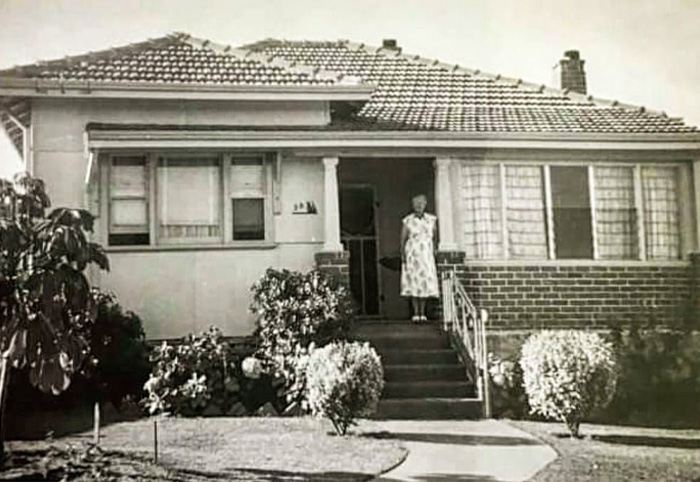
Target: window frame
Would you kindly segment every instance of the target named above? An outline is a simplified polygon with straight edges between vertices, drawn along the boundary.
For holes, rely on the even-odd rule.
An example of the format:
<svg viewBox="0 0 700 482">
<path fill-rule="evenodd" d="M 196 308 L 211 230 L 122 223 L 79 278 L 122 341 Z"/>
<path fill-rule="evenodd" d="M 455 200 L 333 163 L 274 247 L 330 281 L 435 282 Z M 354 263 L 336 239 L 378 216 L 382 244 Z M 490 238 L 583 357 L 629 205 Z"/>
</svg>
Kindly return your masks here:
<svg viewBox="0 0 700 482">
<path fill-rule="evenodd" d="M 644 261 L 665 263 L 683 261 L 687 259 L 688 243 L 684 233 L 687 219 L 684 197 L 687 172 L 686 164 L 682 160 L 654 161 L 620 160 L 597 162 L 590 159 L 558 160 L 540 160 L 509 158 L 505 160 L 493 160 L 477 161 L 476 164 L 487 165 L 497 165 L 500 171 L 500 204 L 504 206 L 508 195 L 504 181 L 506 168 L 510 166 L 539 166 L 542 170 L 543 201 L 545 212 L 545 236 L 547 244 L 547 258 L 537 259 L 525 259 L 513 258 L 510 254 L 507 243 L 503 242 L 501 258 L 474 258 L 469 261 L 484 262 L 506 261 L 524 263 L 548 261 L 563 263 L 587 263 L 596 262 L 611 263 Z M 632 168 L 634 205 L 636 217 L 636 228 L 637 256 L 633 258 L 600 258 L 597 229 L 595 169 L 599 164 L 608 167 L 623 167 Z M 593 256 L 589 258 L 556 258 L 556 242 L 553 226 L 553 213 L 552 184 L 550 168 L 555 166 L 574 167 L 574 166 L 587 168 L 589 195 Z M 643 196 L 642 171 L 646 167 L 663 167 L 676 169 L 676 186 L 678 198 L 678 228 L 680 240 L 680 252 L 678 258 L 656 259 L 649 259 L 647 255 L 646 230 L 644 215 L 646 205 Z M 502 209 L 501 223 L 505 240 L 508 235 L 506 220 L 506 210 Z M 459 163 L 460 167 L 465 163 L 473 164 L 472 160 L 464 159 Z M 464 229 L 460 226 L 460 236 L 464 236 Z M 461 171 L 457 181 L 462 182 Z M 457 192 L 462 192 L 461 185 Z"/>
<path fill-rule="evenodd" d="M 237 244 L 246 243 L 255 243 L 268 242 L 272 239 L 273 235 L 272 227 L 273 223 L 273 193 L 272 164 L 269 154 L 265 152 L 233 152 L 224 156 L 223 183 L 223 196 L 224 206 L 223 213 L 225 221 L 224 226 L 225 243 Z M 233 210 L 232 199 L 263 199 L 264 240 L 235 240 L 233 234 Z M 232 192 L 231 181 L 231 174 L 233 161 L 237 158 L 242 158 L 244 157 L 260 157 L 263 173 L 263 191 L 261 195 L 255 196 L 248 194 L 237 194 Z"/>
<path fill-rule="evenodd" d="M 117 153 L 110 153 L 102 162 L 100 175 L 104 186 L 106 186 L 104 202 L 100 202 L 104 210 L 101 214 L 104 220 L 105 234 L 104 236 L 105 244 L 109 244 L 109 239 L 111 235 L 145 235 L 149 240 L 149 244 L 113 244 L 110 246 L 145 246 L 150 245 L 153 241 L 153 237 L 151 233 L 152 209 L 153 202 L 150 193 L 153 186 L 153 179 L 150 167 L 150 160 L 148 155 L 140 152 L 121 152 Z M 112 196 L 112 177 L 114 166 L 114 160 L 127 157 L 135 158 L 140 157 L 144 158 L 145 181 L 145 196 Z M 146 204 L 146 215 L 145 232 L 142 228 L 123 226 L 113 224 L 113 201 L 118 201 L 141 200 L 142 198 Z"/>
<path fill-rule="evenodd" d="M 121 150 L 100 153 L 100 167 L 107 167 L 100 172 L 101 182 L 104 188 L 100 197 L 102 200 L 101 213 L 106 221 L 101 225 L 103 229 L 103 242 L 110 250 L 143 250 L 249 248 L 271 248 L 275 246 L 274 235 L 274 215 L 273 211 L 274 189 L 273 169 L 279 155 L 277 151 L 196 150 L 151 150 L 147 151 Z M 218 199 L 220 205 L 219 216 L 220 236 L 205 238 L 167 238 L 160 236 L 158 178 L 158 162 L 160 158 L 171 159 L 175 158 L 184 159 L 189 158 L 218 158 L 220 173 Z M 147 212 L 149 244 L 137 244 L 123 245 L 109 244 L 111 203 L 111 176 L 110 172 L 113 158 L 142 156 L 146 158 L 147 186 Z M 231 198 L 229 194 L 231 169 L 231 160 L 237 157 L 260 157 L 263 165 L 263 193 L 259 198 L 263 200 L 264 207 L 265 238 L 260 240 L 234 240 Z"/>
</svg>

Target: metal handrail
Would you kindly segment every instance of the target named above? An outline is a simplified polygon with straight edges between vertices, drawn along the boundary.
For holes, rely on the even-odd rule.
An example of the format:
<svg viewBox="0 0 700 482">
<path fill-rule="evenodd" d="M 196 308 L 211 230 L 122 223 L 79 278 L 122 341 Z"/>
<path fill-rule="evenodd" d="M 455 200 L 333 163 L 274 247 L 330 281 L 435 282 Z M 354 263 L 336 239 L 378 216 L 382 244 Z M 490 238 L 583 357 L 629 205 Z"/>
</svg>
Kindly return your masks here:
<svg viewBox="0 0 700 482">
<path fill-rule="evenodd" d="M 467 375 L 476 385 L 478 399 L 484 403 L 484 415 L 490 419 L 491 411 L 486 332 L 486 323 L 488 319 L 488 314 L 486 310 L 478 310 L 468 295 L 463 285 L 453 269 L 442 274 L 443 330 L 450 335 L 467 367 Z"/>
</svg>

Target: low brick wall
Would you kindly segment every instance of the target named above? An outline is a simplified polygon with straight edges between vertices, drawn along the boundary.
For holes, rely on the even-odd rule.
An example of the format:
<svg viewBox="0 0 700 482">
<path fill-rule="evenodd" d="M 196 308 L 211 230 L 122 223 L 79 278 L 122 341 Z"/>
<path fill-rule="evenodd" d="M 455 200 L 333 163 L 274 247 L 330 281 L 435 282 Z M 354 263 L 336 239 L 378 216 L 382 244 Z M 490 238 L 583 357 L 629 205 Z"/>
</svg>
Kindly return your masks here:
<svg viewBox="0 0 700 482">
<path fill-rule="evenodd" d="M 329 275 L 339 283 L 348 286 L 350 285 L 349 272 L 349 252 L 344 251 L 342 252 L 318 252 L 315 256 L 316 267 L 322 272 Z"/>
<path fill-rule="evenodd" d="M 454 269 L 476 305 L 487 310 L 489 314 L 488 330 L 521 330 L 551 328 L 573 328 L 604 329 L 616 324 L 624 324 L 636 319 L 652 320 L 661 325 L 672 325 L 687 316 L 698 316 L 691 307 L 700 287 L 700 278 L 694 276 L 693 263 L 669 263 L 664 265 L 647 263 L 604 263 L 579 264 L 529 263 L 470 263 L 457 253 L 448 253 L 438 258 L 440 271 Z"/>
</svg>

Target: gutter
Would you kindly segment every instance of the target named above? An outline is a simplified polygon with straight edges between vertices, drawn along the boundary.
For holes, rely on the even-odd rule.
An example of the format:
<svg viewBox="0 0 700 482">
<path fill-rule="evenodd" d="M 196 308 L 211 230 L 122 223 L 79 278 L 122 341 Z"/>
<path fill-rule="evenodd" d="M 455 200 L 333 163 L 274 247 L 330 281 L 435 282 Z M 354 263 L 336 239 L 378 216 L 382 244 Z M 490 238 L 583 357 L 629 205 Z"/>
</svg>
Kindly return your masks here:
<svg viewBox="0 0 700 482">
<path fill-rule="evenodd" d="M 89 142 L 91 147 L 115 148 L 122 147 L 144 148 L 149 147 L 199 147 L 302 148 L 312 147 L 333 148 L 428 148 L 435 149 L 468 148 L 551 149 L 626 150 L 677 150 L 689 151 L 700 150 L 700 133 L 680 134 L 624 134 L 508 133 L 476 133 L 420 131 L 362 131 L 306 130 L 242 129 L 236 130 L 236 125 L 226 130 L 189 130 L 185 128 L 174 130 L 145 129 L 141 130 L 120 129 L 116 127 L 112 129 L 89 130 Z"/>
<path fill-rule="evenodd" d="M 341 84 L 331 85 L 248 85 L 210 84 L 193 82 L 183 83 L 131 82 L 118 81 L 98 82 L 67 80 L 49 80 L 6 77 L 0 79 L 0 96 L 43 97 L 60 97 L 67 98 L 86 97 L 99 98 L 200 99 L 235 100 L 346 100 L 360 101 L 368 100 L 375 87 L 371 85 L 345 85 Z"/>
</svg>

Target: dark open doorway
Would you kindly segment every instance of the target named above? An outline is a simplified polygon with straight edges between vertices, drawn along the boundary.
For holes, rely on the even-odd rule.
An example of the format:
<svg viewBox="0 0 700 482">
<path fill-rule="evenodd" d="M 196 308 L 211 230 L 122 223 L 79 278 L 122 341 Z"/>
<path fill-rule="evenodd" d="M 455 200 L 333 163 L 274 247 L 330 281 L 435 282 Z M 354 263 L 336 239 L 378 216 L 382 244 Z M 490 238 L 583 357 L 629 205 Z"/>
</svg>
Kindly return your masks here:
<svg viewBox="0 0 700 482">
<path fill-rule="evenodd" d="M 342 158 L 339 167 L 341 226 L 341 237 L 346 250 L 350 251 L 350 276 L 352 293 L 364 316 L 381 317 L 389 319 L 403 319 L 409 316 L 408 301 L 400 297 L 400 270 L 399 261 L 401 224 L 403 217 L 410 213 L 410 201 L 412 194 L 425 193 L 429 200 L 428 211 L 434 212 L 434 172 L 432 159 L 418 158 L 399 159 L 395 158 Z"/>
</svg>

